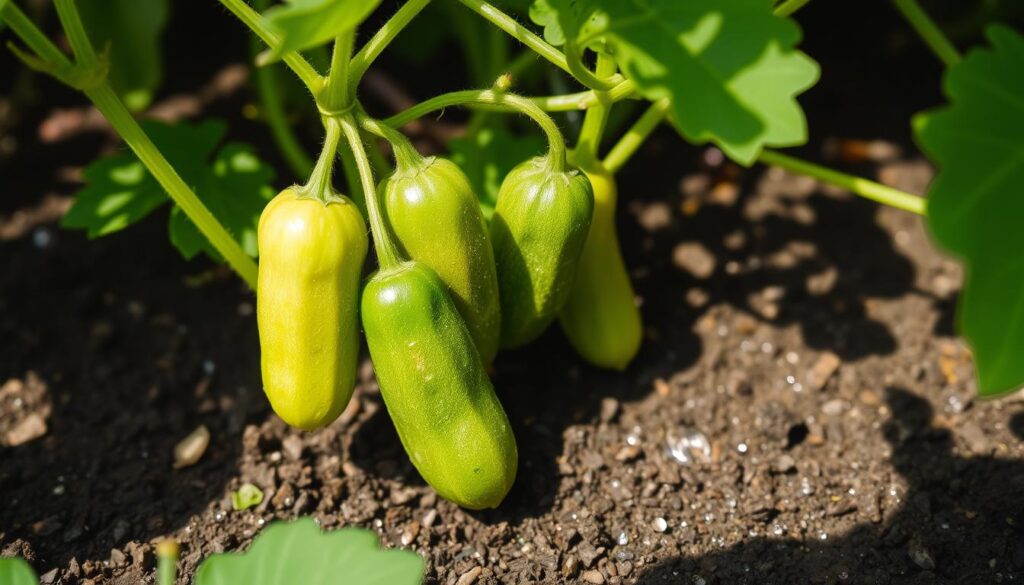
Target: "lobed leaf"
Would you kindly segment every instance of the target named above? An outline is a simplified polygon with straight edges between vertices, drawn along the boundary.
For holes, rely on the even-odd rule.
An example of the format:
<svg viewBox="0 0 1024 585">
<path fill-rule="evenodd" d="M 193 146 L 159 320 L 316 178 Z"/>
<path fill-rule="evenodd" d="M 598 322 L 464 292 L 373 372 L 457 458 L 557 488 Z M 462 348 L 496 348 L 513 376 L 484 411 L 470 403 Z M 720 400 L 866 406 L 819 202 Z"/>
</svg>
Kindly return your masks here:
<svg viewBox="0 0 1024 585">
<path fill-rule="evenodd" d="M 937 243 L 964 260 L 966 267 L 964 290 L 958 309 L 958 328 L 973 349 L 978 374 L 980 395 L 993 395 L 1018 389 L 1024 382 L 1024 260 L 1024 232 L 1019 228 L 1024 222 L 1024 80 L 1024 37 L 1008 28 L 996 25 L 986 31 L 992 47 L 975 49 L 945 73 L 944 88 L 950 105 L 915 116 L 913 123 L 917 142 L 940 170 L 929 189 L 928 225 Z"/>
<path fill-rule="evenodd" d="M 806 119 L 795 97 L 818 81 L 818 64 L 794 48 L 800 39 L 800 30 L 792 20 L 773 15 L 773 0 L 539 0 L 535 7 L 543 8 L 537 17 L 549 33 L 562 32 L 565 36 L 592 47 L 595 40 L 603 39 L 625 75 L 634 81 L 643 96 L 653 101 L 668 97 L 672 103 L 671 118 L 678 131 L 692 143 L 715 143 L 734 160 L 747 166 L 754 162 L 763 148 L 799 145 L 807 141 Z"/>
</svg>

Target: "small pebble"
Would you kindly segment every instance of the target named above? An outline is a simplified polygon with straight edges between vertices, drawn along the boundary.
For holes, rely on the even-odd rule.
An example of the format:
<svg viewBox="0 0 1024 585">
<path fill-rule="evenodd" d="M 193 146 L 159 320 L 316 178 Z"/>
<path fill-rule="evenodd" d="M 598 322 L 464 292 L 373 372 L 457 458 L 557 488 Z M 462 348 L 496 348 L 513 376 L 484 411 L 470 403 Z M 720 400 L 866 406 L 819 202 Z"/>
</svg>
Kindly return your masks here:
<svg viewBox="0 0 1024 585">
<path fill-rule="evenodd" d="M 665 518 L 661 517 L 656 517 L 653 522 L 653 527 L 656 532 L 662 533 L 667 530 L 668 524 Z"/>
<path fill-rule="evenodd" d="M 456 582 L 456 585 L 470 585 L 474 584 L 482 573 L 482 567 L 477 566 L 462 574 Z"/>
<path fill-rule="evenodd" d="M 210 439 L 210 435 L 209 431 L 205 425 L 201 425 L 183 439 L 175 446 L 173 456 L 174 462 L 173 467 L 176 469 L 190 466 L 198 462 L 206 450 L 209 445 Z"/>
<path fill-rule="evenodd" d="M 585 582 L 590 583 L 596 585 L 602 585 L 605 583 L 605 579 L 603 575 L 600 571 L 594 570 L 587 570 L 582 573 L 581 577 Z"/>
</svg>

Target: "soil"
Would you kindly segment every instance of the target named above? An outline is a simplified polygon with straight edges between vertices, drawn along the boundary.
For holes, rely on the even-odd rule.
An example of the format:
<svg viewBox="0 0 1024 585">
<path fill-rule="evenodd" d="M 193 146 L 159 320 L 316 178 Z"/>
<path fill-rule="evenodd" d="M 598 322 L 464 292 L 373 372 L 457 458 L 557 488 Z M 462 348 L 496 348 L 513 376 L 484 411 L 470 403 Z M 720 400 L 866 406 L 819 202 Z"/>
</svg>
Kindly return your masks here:
<svg viewBox="0 0 1024 585">
<path fill-rule="evenodd" d="M 167 242 L 164 212 L 116 235 L 92 241 L 55 225 L 76 187 L 80 167 L 117 144 L 72 93 L 41 80 L 35 90 L 47 100 L 23 102 L 0 151 L 0 259 L 0 556 L 25 556 L 48 584 L 153 582 L 153 542 L 169 536 L 183 543 L 179 582 L 189 582 L 199 561 L 215 552 L 243 550 L 267 522 L 312 514 L 325 529 L 356 525 L 378 531 L 383 545 L 413 548 L 428 560 L 427 583 L 759 583 L 1001 583 L 1024 579 L 1024 397 L 977 401 L 969 352 L 951 332 L 961 270 L 931 246 L 921 219 L 775 169 L 733 167 L 713 149 L 684 146 L 670 131 L 659 131 L 622 176 L 620 234 L 647 326 L 643 351 L 626 372 L 592 369 L 576 358 L 556 327 L 533 346 L 499 356 L 493 377 L 519 440 L 520 473 L 511 493 L 498 510 L 469 513 L 437 497 L 411 467 L 386 413 L 366 359 L 355 397 L 339 421 L 316 433 L 295 432 L 274 416 L 261 393 L 253 296 L 232 274 L 203 260 L 184 262 Z M 800 15 L 808 31 L 805 49 L 822 63 L 825 78 L 805 99 L 814 139 L 800 154 L 921 193 L 933 173 L 909 141 L 908 115 L 938 102 L 938 67 L 890 13 L 869 22 L 813 5 Z M 260 144 L 261 156 L 277 160 L 264 128 L 240 116 L 249 90 L 236 86 L 198 104 L 201 115 L 228 116 L 235 136 Z M 213 79 L 223 61 L 171 65 L 165 105 Z M 173 447 L 202 425 L 211 433 L 210 447 L 192 467 L 173 468 Z M 256 484 L 266 496 L 260 506 L 237 513 L 229 496 L 244 483 Z M 226 16 L 207 9 L 209 30 L 235 31 Z M 244 36 L 220 33 L 223 44 L 244 47 Z M 13 96 L 13 76 L 4 75 L 4 91 Z M 0 71 L 15 70 L 5 55 Z"/>
</svg>

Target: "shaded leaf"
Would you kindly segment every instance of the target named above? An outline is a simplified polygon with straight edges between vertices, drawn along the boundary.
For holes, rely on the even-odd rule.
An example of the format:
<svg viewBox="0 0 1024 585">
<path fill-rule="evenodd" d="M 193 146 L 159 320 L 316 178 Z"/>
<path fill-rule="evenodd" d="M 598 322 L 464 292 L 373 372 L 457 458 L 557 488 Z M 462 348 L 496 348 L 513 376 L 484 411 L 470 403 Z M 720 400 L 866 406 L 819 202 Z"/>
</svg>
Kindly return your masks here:
<svg viewBox="0 0 1024 585">
<path fill-rule="evenodd" d="M 5 585 L 38 585 L 39 583 L 32 568 L 25 560 L 18 558 L 5 558 L 0 560 L 0 584 Z M 4 0 L 0 0 L 0 9 L 2 7 Z"/>
<path fill-rule="evenodd" d="M 344 32 L 353 29 L 370 15 L 381 0 L 290 0 L 284 4 L 273 7 L 264 14 L 264 23 L 281 37 L 281 45 L 272 53 L 272 58 L 278 58 L 283 54 L 290 51 L 299 51 L 322 45 Z"/>
<path fill-rule="evenodd" d="M 140 220 L 169 199 L 163 189 L 131 151 L 124 152 L 97 160 L 88 166 L 83 172 L 87 185 L 79 191 L 72 206 L 62 220 L 62 227 L 85 229 L 91 238 L 116 232 Z M 142 124 L 143 128 L 171 164 L 188 183 L 195 184 L 189 178 L 199 176 L 207 158 L 224 135 L 226 127 L 223 123 L 211 121 L 195 126 L 184 124 L 173 126 L 147 121 Z"/>
<path fill-rule="evenodd" d="M 274 176 L 273 169 L 258 159 L 249 146 L 242 144 L 227 144 L 214 156 L 215 149 L 224 137 L 226 126 L 222 121 L 210 120 L 196 125 L 181 123 L 172 126 L 152 121 L 143 122 L 143 128 L 178 173 L 210 211 L 240 242 L 244 250 L 252 256 L 257 254 L 256 229 L 260 212 L 274 192 L 269 184 Z M 159 184 L 131 151 L 124 152 L 95 161 L 82 172 L 88 184 L 77 195 L 72 206 L 62 220 L 63 227 L 85 229 L 90 238 L 113 233 L 138 221 L 170 200 Z M 185 258 L 192 258 L 201 250 L 219 261 L 220 255 L 176 205 L 170 220 L 170 238 Z"/>
<path fill-rule="evenodd" d="M 986 33 L 993 47 L 976 49 L 947 71 L 943 87 L 951 105 L 914 117 L 916 141 L 941 170 L 929 188 L 928 226 L 938 243 L 964 260 L 967 268 L 964 289 L 958 310 L 958 327 L 973 349 L 981 395 L 992 395 L 1018 389 L 1024 381 L 1024 270 L 1024 176 L 1024 40 L 1021 35 L 1004 26 L 992 26 Z"/>
<path fill-rule="evenodd" d="M 500 185 L 507 173 L 519 163 L 544 152 L 546 141 L 536 134 L 516 135 L 500 126 L 482 128 L 472 136 L 453 139 L 448 142 L 452 160 L 465 172 L 479 200 L 485 216 L 489 219 L 493 213 Z"/>
<path fill-rule="evenodd" d="M 110 64 L 109 79 L 112 86 L 129 108 L 134 111 L 145 109 L 150 103 L 162 76 L 162 63 L 160 47 L 160 38 L 168 19 L 168 0 L 78 0 L 77 5 L 90 40 L 99 51 L 110 44 Z"/>
<path fill-rule="evenodd" d="M 289 585 L 298 583 L 322 585 L 358 583 L 362 585 L 412 585 L 421 583 L 424 571 L 424 562 L 415 552 L 399 550 L 381 550 L 374 532 L 356 528 L 347 528 L 327 533 L 321 532 L 312 519 L 304 518 L 290 523 L 274 523 L 257 537 L 248 551 L 243 554 L 215 554 L 201 564 L 196 575 L 196 585 Z"/>
</svg>

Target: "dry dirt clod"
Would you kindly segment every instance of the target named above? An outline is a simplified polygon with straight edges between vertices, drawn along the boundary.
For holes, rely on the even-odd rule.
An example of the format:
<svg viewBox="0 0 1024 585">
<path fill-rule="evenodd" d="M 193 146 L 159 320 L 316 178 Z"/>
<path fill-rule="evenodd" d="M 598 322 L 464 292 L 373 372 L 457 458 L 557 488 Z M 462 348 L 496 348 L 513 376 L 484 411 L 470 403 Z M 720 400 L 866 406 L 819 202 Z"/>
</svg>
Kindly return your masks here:
<svg viewBox="0 0 1024 585">
<path fill-rule="evenodd" d="M 24 444 L 41 437 L 47 433 L 47 425 L 45 419 L 37 413 L 32 413 L 17 424 L 6 433 L 4 440 L 4 444 L 11 447 L 16 447 Z"/>
<path fill-rule="evenodd" d="M 841 364 L 841 359 L 835 354 L 831 352 L 824 352 L 818 359 L 807 374 L 806 383 L 806 387 L 812 391 L 820 391 L 825 385 L 837 370 Z"/>
<path fill-rule="evenodd" d="M 456 582 L 456 585 L 474 585 L 482 572 L 482 567 L 477 566 L 462 574 Z"/>
</svg>

